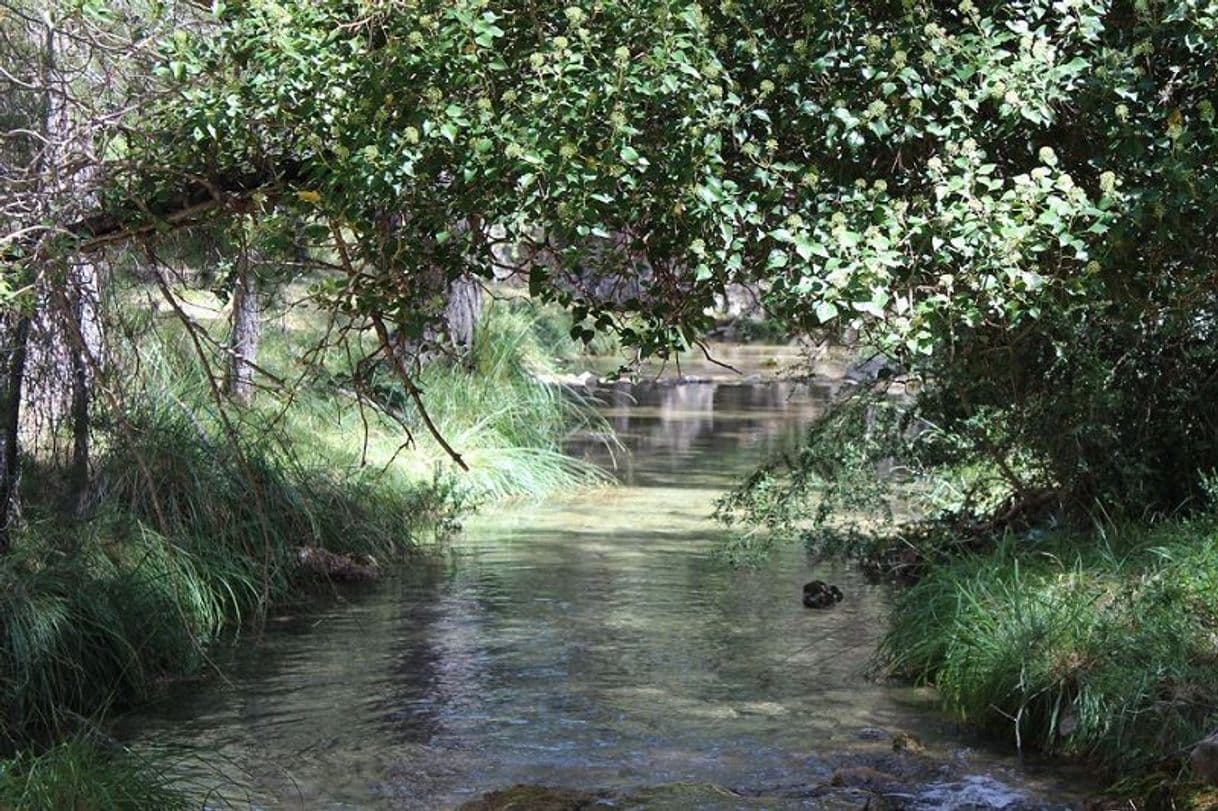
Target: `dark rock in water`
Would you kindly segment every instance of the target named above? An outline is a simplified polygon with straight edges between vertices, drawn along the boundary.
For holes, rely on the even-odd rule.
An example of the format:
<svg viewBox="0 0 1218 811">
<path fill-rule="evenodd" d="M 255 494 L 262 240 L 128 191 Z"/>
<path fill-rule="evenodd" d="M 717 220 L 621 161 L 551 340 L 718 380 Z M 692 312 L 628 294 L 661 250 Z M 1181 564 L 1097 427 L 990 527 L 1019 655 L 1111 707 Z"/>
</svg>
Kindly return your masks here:
<svg viewBox="0 0 1218 811">
<path fill-rule="evenodd" d="M 858 788 L 878 793 L 898 793 L 905 790 L 905 786 L 900 779 L 893 775 L 865 766 L 839 768 L 833 774 L 830 780 L 830 785 L 837 787 Z"/>
<path fill-rule="evenodd" d="M 956 766 L 921 754 L 913 735 L 894 735 L 894 740 L 901 742 L 895 751 L 853 752 L 830 759 L 830 764 L 836 767 L 828 781 L 806 796 L 819 801 L 821 797 L 840 796 L 851 791 L 864 798 L 857 807 L 877 811 L 904 809 L 908 811 L 1068 811 L 1074 804 L 1041 800 L 988 774 L 961 774 Z"/>
<path fill-rule="evenodd" d="M 306 546 L 298 550 L 298 561 L 302 571 L 326 580 L 351 582 L 371 581 L 379 577 L 379 567 L 374 559 L 369 556 L 362 556 L 335 553 L 320 547 Z"/>
<path fill-rule="evenodd" d="M 1196 744 L 1191 753 L 1190 759 L 1193 770 L 1199 779 L 1210 784 L 1218 784 L 1218 731 Z"/>
<path fill-rule="evenodd" d="M 926 747 L 915 735 L 907 733 L 901 733 L 894 736 L 892 743 L 892 748 L 894 752 L 910 752 L 916 754 L 921 754 L 926 751 Z"/>
<path fill-rule="evenodd" d="M 870 741 L 882 740 L 890 737 L 890 733 L 884 729 L 876 727 L 864 727 L 857 731 L 856 736 L 859 740 Z"/>
<path fill-rule="evenodd" d="M 886 803 L 885 798 L 864 789 L 824 786 L 811 791 L 804 787 L 796 791 L 763 791 L 737 790 L 711 783 L 680 782 L 660 784 L 621 791 L 588 792 L 570 789 L 523 785 L 488 793 L 461 806 L 459 811 L 584 811 L 588 809 L 614 808 L 632 811 L 769 811 L 809 808 L 808 801 L 815 800 L 816 811 L 887 811 L 898 807 Z"/>
<path fill-rule="evenodd" d="M 601 799 L 598 795 L 570 789 L 519 784 L 510 788 L 493 791 L 460 806 L 460 811 L 580 811 L 596 807 Z"/>
<path fill-rule="evenodd" d="M 826 608 L 835 604 L 843 599 L 843 594 L 839 588 L 819 580 L 815 580 L 803 585 L 803 603 L 806 608 Z"/>
<path fill-rule="evenodd" d="M 852 754 L 834 770 L 828 781 L 815 784 L 731 788 L 715 784 L 692 782 L 666 783 L 618 791 L 591 791 L 522 784 L 485 794 L 460 806 L 459 811 L 587 811 L 604 808 L 628 809 L 632 811 L 765 811 L 814 808 L 818 811 L 1051 811 L 1067 811 L 1068 806 L 1044 804 L 985 775 L 958 776 L 943 764 L 915 755 L 885 752 L 872 759 Z"/>
</svg>

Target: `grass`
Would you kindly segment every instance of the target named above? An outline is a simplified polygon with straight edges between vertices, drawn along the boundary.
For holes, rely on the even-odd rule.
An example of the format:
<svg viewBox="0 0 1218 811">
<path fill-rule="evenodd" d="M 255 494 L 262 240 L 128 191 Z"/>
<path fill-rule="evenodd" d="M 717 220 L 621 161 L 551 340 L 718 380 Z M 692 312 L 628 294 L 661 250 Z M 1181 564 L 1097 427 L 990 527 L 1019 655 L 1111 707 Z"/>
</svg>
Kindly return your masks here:
<svg viewBox="0 0 1218 811">
<path fill-rule="evenodd" d="M 15 741 L 72 726 L 72 718 L 139 700 L 161 678 L 196 672 L 205 662 L 206 645 L 226 627 L 249 621 L 271 604 L 290 596 L 296 584 L 296 553 L 299 546 L 312 545 L 388 558 L 410 548 L 418 531 L 445 514 L 444 494 L 429 482 L 401 489 L 371 477 L 343 476 L 332 470 L 295 464 L 252 442 L 237 450 L 205 440 L 180 414 L 152 411 L 134 420 L 135 439 L 111 448 L 98 470 L 107 490 L 106 506 L 87 522 L 69 521 L 31 505 L 29 522 L 17 533 L 13 550 L 0 563 L 0 730 Z"/>
<path fill-rule="evenodd" d="M 546 365 L 559 361 L 569 364 L 590 358 L 624 357 L 622 348 L 614 334 L 597 330 L 588 342 L 572 337 L 573 318 L 569 312 L 556 304 L 542 304 L 523 296 L 516 296 L 497 303 L 498 307 L 505 307 L 514 315 L 529 325 L 533 340 L 537 345 L 546 349 Z"/>
<path fill-rule="evenodd" d="M 0 808 L 16 811 L 42 809 L 70 809 L 74 811 L 183 811 L 200 808 L 199 801 L 168 765 L 173 760 L 160 756 L 150 757 L 113 745 L 78 736 L 37 753 L 25 752 L 7 761 L 0 761 Z"/>
<path fill-rule="evenodd" d="M 471 469 L 461 484 L 475 500 L 498 499 L 519 495 L 538 498 L 555 491 L 606 481 L 601 469 L 562 453 L 561 440 L 572 431 L 583 429 L 605 434 L 611 433 L 588 401 L 573 393 L 536 381 L 539 376 L 553 374 L 553 362 L 538 339 L 529 312 L 493 307 L 479 328 L 472 357 L 466 366 L 455 369 L 433 368 L 425 371 L 420 383 L 429 409 L 434 410 L 441 433 L 463 454 Z M 432 449 L 432 465 L 438 454 Z"/>
<path fill-rule="evenodd" d="M 1035 540 L 1009 538 L 989 553 L 961 557 L 932 567 L 916 585 L 901 593 L 893 614 L 893 623 L 880 652 L 880 662 L 890 672 L 936 686 L 945 704 L 959 716 L 1028 748 L 1086 759 L 1114 776 L 1167 772 L 1172 777 L 1193 744 L 1218 726 L 1218 519 L 1167 521 L 1157 526 L 1113 529 L 1090 536 L 1061 533 Z"/>
<path fill-rule="evenodd" d="M 430 436 L 417 410 L 386 365 L 373 372 L 366 388 L 372 399 L 361 410 L 353 392 L 352 359 L 341 346 L 319 353 L 303 376 L 304 384 L 294 390 L 287 410 L 274 398 L 264 396 L 258 409 L 264 422 L 278 417 L 282 433 L 290 438 L 294 456 L 306 462 L 351 471 L 371 469 L 404 485 L 438 478 L 450 483 L 461 498 L 473 504 L 513 497 L 535 498 L 604 481 L 600 470 L 563 454 L 562 439 L 582 427 L 609 433 L 589 404 L 573 393 L 537 381 L 555 374 L 556 353 L 569 347 L 545 342 L 550 317 L 531 304 L 492 302 L 478 327 L 472 354 L 462 363 L 426 366 L 417 382 L 428 411 L 443 436 L 471 468 L 460 473 L 440 445 Z M 292 313 L 265 331 L 262 362 L 269 371 L 285 378 L 300 374 L 299 347 L 322 343 L 322 325 L 305 310 Z"/>
</svg>

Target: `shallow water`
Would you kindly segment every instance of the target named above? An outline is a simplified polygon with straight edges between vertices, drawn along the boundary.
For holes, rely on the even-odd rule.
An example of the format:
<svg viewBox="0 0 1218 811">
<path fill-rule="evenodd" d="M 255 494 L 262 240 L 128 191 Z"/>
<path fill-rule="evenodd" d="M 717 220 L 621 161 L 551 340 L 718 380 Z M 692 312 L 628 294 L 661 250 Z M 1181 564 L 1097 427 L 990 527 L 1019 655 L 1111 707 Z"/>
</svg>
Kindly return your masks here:
<svg viewBox="0 0 1218 811">
<path fill-rule="evenodd" d="M 773 787 L 817 784 L 855 752 L 887 746 L 875 741 L 875 729 L 916 731 L 936 755 L 963 768 L 966 785 L 926 787 L 927 808 L 950 808 L 969 791 L 1001 808 L 1004 795 L 1069 801 L 1077 784 L 1058 773 L 1033 773 L 969 740 L 934 711 L 926 693 L 873 683 L 867 677 L 868 660 L 882 631 L 889 592 L 842 568 L 812 568 L 800 549 L 785 549 L 757 569 L 733 571 L 710 554 L 722 531 L 707 518 L 714 498 L 760 458 L 789 444 L 822 409 L 833 387 L 775 383 L 743 386 L 704 383 L 602 387 L 607 417 L 630 452 L 586 440 L 572 447 L 613 468 L 623 485 L 546 502 L 493 508 L 475 519 L 443 558 L 417 561 L 392 578 L 306 613 L 275 618 L 261 640 L 244 639 L 216 653 L 225 678 L 177 686 L 155 706 L 125 720 L 125 734 L 136 741 L 188 747 L 219 761 L 221 793 L 236 804 L 283 808 L 447 808 L 489 790 L 522 782 L 622 790 L 691 780 L 761 794 Z M 847 597 L 831 611 L 809 611 L 800 604 L 800 585 L 814 575 L 839 583 Z M 790 807 L 817 807 L 813 800 L 792 800 Z"/>
</svg>

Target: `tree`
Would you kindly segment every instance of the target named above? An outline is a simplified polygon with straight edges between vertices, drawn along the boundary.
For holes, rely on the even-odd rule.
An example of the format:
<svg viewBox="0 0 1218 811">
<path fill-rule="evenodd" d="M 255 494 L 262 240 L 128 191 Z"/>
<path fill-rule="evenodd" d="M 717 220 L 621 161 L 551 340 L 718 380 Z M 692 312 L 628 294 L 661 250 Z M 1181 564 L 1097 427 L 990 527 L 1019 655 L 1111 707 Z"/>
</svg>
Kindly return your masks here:
<svg viewBox="0 0 1218 811">
<path fill-rule="evenodd" d="M 257 355 L 258 342 L 260 330 L 257 275 L 251 265 L 248 255 L 243 255 L 235 273 L 232 297 L 230 354 L 225 387 L 228 395 L 243 405 L 249 405 L 253 396 L 253 378 Z"/>
<path fill-rule="evenodd" d="M 105 284 L 100 252 L 83 249 L 77 226 L 102 209 L 98 191 L 107 181 L 106 166 L 123 154 L 124 125 L 144 90 L 139 79 L 159 28 L 172 14 L 157 19 L 155 9 L 96 2 L 49 4 L 7 0 L 0 4 L 0 81 L 4 88 L 0 105 L 0 184 L 6 233 L 0 237 L 0 349 L 5 358 L 3 463 L 0 467 L 0 525 L 6 533 L 16 511 L 18 460 L 27 451 L 67 467 L 67 506 L 78 514 L 88 508 L 92 410 L 97 379 L 105 367 L 103 319 Z"/>
<path fill-rule="evenodd" d="M 802 331 L 849 327 L 932 383 L 922 404 L 1000 465 L 1024 450 L 1036 460 L 1010 486 L 1076 505 L 1125 498 L 1167 509 L 1198 491 L 1197 471 L 1218 463 L 1218 429 L 1195 405 L 1212 387 L 1213 274 L 1215 6 L 1195 0 L 1142 4 L 1088 0 L 934 3 L 769 2 L 541 3 L 424 0 L 414 4 L 248 0 L 218 7 L 206 26 L 164 40 L 158 79 L 172 91 L 138 111 L 140 139 L 126 139 L 124 161 L 103 162 L 99 211 L 56 221 L 78 237 L 77 249 L 228 212 L 278 205 L 306 221 L 335 269 L 317 289 L 317 300 L 381 338 L 381 351 L 408 377 L 392 336 L 422 337 L 442 315 L 428 278 L 489 277 L 507 245 L 535 295 L 557 299 L 576 314 L 578 335 L 608 328 L 646 355 L 693 343 L 708 325 L 705 309 L 732 282 L 763 289 L 766 308 Z M 1111 397 L 1116 378 L 1152 384 Z"/>
</svg>

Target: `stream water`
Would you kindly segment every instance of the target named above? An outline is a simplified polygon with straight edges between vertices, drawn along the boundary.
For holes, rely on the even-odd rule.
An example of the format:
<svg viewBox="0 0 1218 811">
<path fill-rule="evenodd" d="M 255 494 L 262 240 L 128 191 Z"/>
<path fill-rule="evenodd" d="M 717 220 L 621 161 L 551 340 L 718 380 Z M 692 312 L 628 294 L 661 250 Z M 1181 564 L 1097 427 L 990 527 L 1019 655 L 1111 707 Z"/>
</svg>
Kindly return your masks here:
<svg viewBox="0 0 1218 811">
<path fill-rule="evenodd" d="M 444 555 L 415 562 L 394 576 L 307 612 L 275 617 L 261 638 L 240 640 L 215 654 L 224 677 L 174 686 L 159 703 L 126 719 L 124 735 L 137 742 L 185 747 L 204 754 L 221 772 L 206 775 L 236 807 L 449 809 L 492 789 L 523 783 L 620 790 L 684 782 L 713 784 L 771 800 L 752 805 L 725 791 L 716 802 L 688 800 L 662 807 L 823 807 L 790 787 L 823 784 L 836 768 L 891 747 L 888 734 L 911 730 L 961 779 L 952 785 L 924 784 L 916 808 L 1028 807 L 1030 802 L 1070 803 L 1081 783 L 1060 772 L 1037 772 L 972 740 L 938 714 L 926 692 L 878 684 L 866 676 L 871 654 L 883 630 L 889 592 L 844 568 L 812 568 L 801 549 L 785 549 L 755 569 L 733 570 L 711 554 L 722 530 L 707 518 L 714 498 L 767 453 L 788 445 L 823 408 L 833 387 L 771 382 L 755 384 L 620 385 L 599 391 L 626 452 L 588 441 L 573 446 L 614 470 L 622 485 L 538 503 L 496 507 L 475 518 Z M 813 576 L 834 581 L 846 594 L 830 611 L 808 611 L 800 603 L 801 584 Z"/>
</svg>

